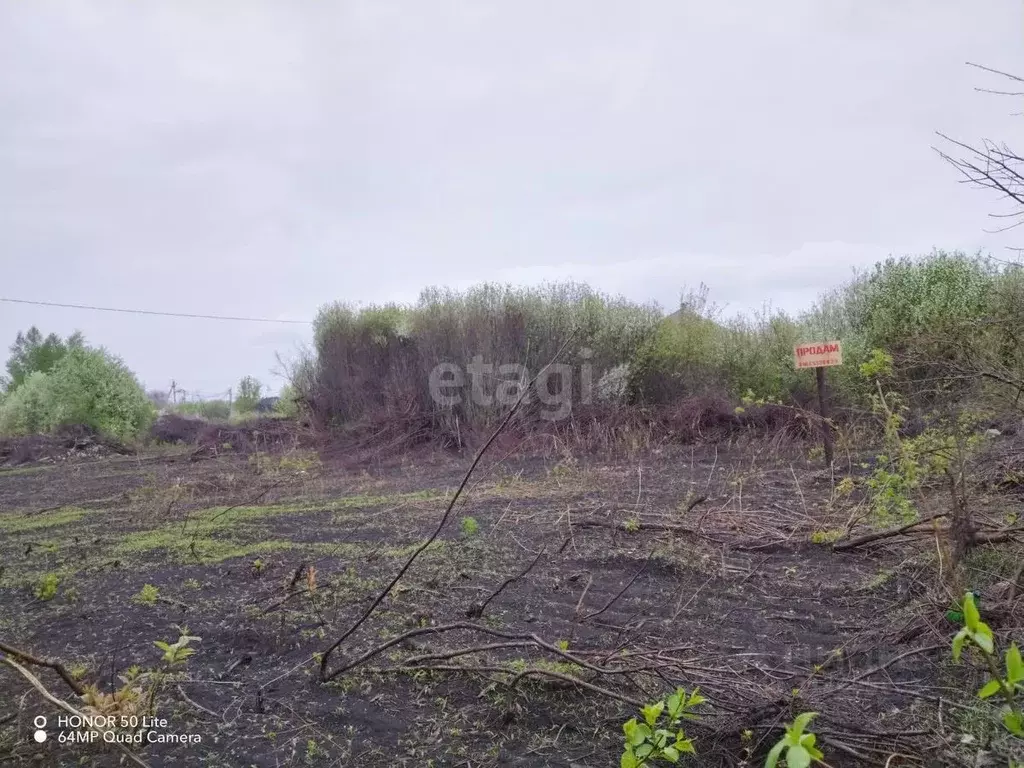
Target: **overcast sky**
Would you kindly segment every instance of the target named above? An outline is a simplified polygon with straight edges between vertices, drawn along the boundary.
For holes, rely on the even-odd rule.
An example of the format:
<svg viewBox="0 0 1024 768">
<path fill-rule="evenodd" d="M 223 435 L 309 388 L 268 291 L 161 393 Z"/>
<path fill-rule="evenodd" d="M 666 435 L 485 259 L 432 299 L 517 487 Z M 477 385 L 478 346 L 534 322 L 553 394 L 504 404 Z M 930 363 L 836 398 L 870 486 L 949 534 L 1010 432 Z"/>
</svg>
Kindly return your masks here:
<svg viewBox="0 0 1024 768">
<path fill-rule="evenodd" d="M 1018 0 L 758 1 L 656 0 L 634 3 L 587 0 L 283 2 L 0 2 L 0 297 L 158 310 L 306 320 L 326 301 L 412 301 L 426 285 L 463 286 L 485 280 L 530 283 L 572 277 L 607 291 L 675 308 L 683 285 L 709 284 L 714 299 L 738 310 L 770 301 L 790 311 L 808 305 L 819 291 L 882 256 L 957 248 L 1006 255 L 1013 235 L 987 235 L 999 203 L 990 194 L 965 187 L 931 149 L 938 129 L 971 143 L 986 137 L 1014 142 L 1021 134 L 1020 101 L 973 91 L 1009 84 L 963 64 L 966 60 L 1024 73 L 1024 5 Z M 123 357 L 149 388 L 179 386 L 213 395 L 250 373 L 272 385 L 275 350 L 288 355 L 309 335 L 305 327 L 134 316 L 0 303 L 0 345 L 31 325 L 65 334 L 77 329 Z"/>
</svg>

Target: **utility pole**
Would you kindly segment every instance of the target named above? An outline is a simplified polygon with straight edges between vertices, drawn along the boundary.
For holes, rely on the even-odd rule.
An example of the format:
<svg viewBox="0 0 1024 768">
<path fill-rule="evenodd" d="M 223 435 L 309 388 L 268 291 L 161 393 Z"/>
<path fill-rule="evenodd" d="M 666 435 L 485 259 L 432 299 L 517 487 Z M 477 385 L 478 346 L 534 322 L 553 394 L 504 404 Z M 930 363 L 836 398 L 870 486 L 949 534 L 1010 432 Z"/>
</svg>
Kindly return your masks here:
<svg viewBox="0 0 1024 768">
<path fill-rule="evenodd" d="M 229 409 L 229 417 L 231 413 L 233 406 L 233 388 L 229 387 L 228 393 Z"/>
</svg>

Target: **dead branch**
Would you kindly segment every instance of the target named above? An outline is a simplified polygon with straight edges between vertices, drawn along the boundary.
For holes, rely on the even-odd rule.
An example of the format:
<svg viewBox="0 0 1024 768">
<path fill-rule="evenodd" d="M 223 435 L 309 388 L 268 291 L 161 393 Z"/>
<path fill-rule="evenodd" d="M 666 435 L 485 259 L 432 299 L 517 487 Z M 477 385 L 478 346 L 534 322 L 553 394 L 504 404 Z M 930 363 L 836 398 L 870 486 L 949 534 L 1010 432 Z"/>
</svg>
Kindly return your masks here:
<svg viewBox="0 0 1024 768">
<path fill-rule="evenodd" d="M 700 535 L 699 532 L 686 526 L 669 524 L 647 523 L 639 522 L 637 529 L 631 530 L 622 523 L 613 523 L 592 520 L 590 521 L 583 521 L 576 523 L 576 527 L 589 528 L 602 528 L 633 533 L 641 531 L 657 531 Z"/>
<path fill-rule="evenodd" d="M 879 540 L 893 537 L 907 532 L 916 527 L 940 518 L 948 516 L 949 512 L 939 512 L 926 517 L 917 519 L 909 523 L 864 535 L 844 542 L 837 542 L 831 548 L 835 551 L 846 551 Z"/>
<path fill-rule="evenodd" d="M 359 657 L 332 671 L 328 679 L 332 679 L 365 663 L 376 656 L 394 646 L 407 643 L 412 638 L 425 635 L 437 635 L 462 630 L 480 633 L 512 641 L 527 641 L 539 648 L 561 657 L 565 660 L 596 673 L 605 674 L 616 671 L 597 666 L 568 651 L 546 641 L 532 633 L 510 633 L 469 622 L 456 622 L 452 624 L 415 628 L 395 637 L 371 649 Z"/>
<path fill-rule="evenodd" d="M 466 613 L 469 618 L 478 618 L 482 617 L 488 604 L 499 595 L 505 589 L 513 583 L 525 577 L 533 568 L 540 559 L 545 553 L 546 549 L 542 547 L 534 559 L 522 572 L 507 579 L 485 600 L 481 603 L 475 604 L 468 609 Z"/>
<path fill-rule="evenodd" d="M 581 620 L 585 621 L 594 618 L 607 610 L 623 595 L 636 580 L 647 568 L 656 549 L 652 549 L 648 556 L 641 567 L 619 592 L 606 602 L 604 606 L 597 611 L 584 616 Z"/>
<path fill-rule="evenodd" d="M 0 660 L 10 666 L 27 680 L 47 701 L 74 716 L 82 718 L 86 716 L 69 704 L 50 693 L 34 675 L 11 658 L 9 653 L 8 656 L 0 656 Z M 121 743 L 115 742 L 118 749 L 131 761 L 142 768 L 150 768 L 147 764 Z M 46 663 L 42 666 L 51 666 Z"/>
<path fill-rule="evenodd" d="M 60 662 L 41 659 L 33 655 L 8 645 L 0 641 L 0 651 L 22 661 L 27 664 L 37 666 L 53 669 L 64 681 L 72 690 L 76 695 L 80 696 L 84 695 L 85 691 L 83 687 L 71 676 Z"/>
</svg>

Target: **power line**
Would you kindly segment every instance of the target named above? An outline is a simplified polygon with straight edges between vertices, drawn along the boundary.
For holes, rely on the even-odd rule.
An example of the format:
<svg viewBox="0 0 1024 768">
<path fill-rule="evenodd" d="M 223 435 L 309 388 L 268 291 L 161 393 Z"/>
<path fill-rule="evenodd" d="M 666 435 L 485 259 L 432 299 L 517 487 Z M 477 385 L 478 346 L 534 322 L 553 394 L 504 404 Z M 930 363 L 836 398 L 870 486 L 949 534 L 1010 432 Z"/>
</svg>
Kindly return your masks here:
<svg viewBox="0 0 1024 768">
<path fill-rule="evenodd" d="M 217 320 L 274 323 L 299 324 L 311 325 L 313 321 L 230 316 L 155 311 L 150 310 L 115 308 L 86 305 L 29 300 L 6 298 L 0 297 L 0 302 L 79 309 L 135 314 Z"/>
</svg>

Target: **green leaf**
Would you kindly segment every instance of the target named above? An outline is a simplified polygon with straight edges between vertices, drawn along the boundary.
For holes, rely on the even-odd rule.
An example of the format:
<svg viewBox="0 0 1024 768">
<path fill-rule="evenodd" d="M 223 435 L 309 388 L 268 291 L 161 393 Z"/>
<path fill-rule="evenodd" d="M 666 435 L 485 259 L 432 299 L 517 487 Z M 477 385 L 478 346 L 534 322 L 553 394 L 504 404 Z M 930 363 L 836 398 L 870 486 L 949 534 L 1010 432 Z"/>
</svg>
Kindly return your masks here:
<svg viewBox="0 0 1024 768">
<path fill-rule="evenodd" d="M 680 757 L 680 753 L 672 746 L 667 746 L 662 751 L 662 757 L 671 763 L 677 763 Z"/>
<path fill-rule="evenodd" d="M 765 768 L 776 768 L 777 763 L 782 752 L 786 745 L 785 740 L 781 740 L 773 746 L 768 755 L 765 764 Z"/>
<path fill-rule="evenodd" d="M 977 631 L 980 620 L 980 615 L 975 604 L 974 596 L 972 592 L 966 592 L 964 598 L 963 608 L 966 627 L 972 631 L 972 633 Z"/>
<path fill-rule="evenodd" d="M 665 707 L 665 703 L 662 701 L 657 702 L 657 703 L 644 706 L 642 712 L 645 720 L 648 725 L 653 726 L 657 721 Z"/>
<path fill-rule="evenodd" d="M 1024 738 L 1024 723 L 1019 715 L 1011 711 L 1008 711 L 1003 714 L 1002 720 L 1005 726 L 1010 732 L 1019 737 Z"/>
<path fill-rule="evenodd" d="M 626 738 L 627 744 L 639 744 L 644 740 L 643 736 L 637 736 L 638 726 L 636 718 L 632 718 L 623 724 L 623 730 Z"/>
<path fill-rule="evenodd" d="M 987 653 L 990 654 L 994 652 L 994 645 L 992 631 L 986 624 L 979 622 L 976 629 L 971 636 L 972 641 Z"/>
<path fill-rule="evenodd" d="M 979 698 L 984 699 L 988 698 L 997 693 L 1001 690 L 1001 685 L 999 680 L 992 679 L 977 693 Z"/>
<path fill-rule="evenodd" d="M 786 760 L 787 768 L 808 768 L 811 763 L 811 756 L 807 749 L 800 745 L 794 745 L 789 748 L 786 754 Z"/>
<path fill-rule="evenodd" d="M 154 641 L 154 645 L 156 645 L 162 651 L 166 652 L 171 650 L 172 646 L 166 642 L 162 641 Z"/>
<path fill-rule="evenodd" d="M 674 746 L 680 753 L 697 754 L 691 739 L 681 739 L 676 741 Z"/>
<path fill-rule="evenodd" d="M 620 768 L 637 768 L 639 764 L 636 759 L 631 750 L 627 750 L 622 756 L 620 760 Z"/>
<path fill-rule="evenodd" d="M 952 647 L 952 654 L 954 661 L 959 661 L 965 643 L 968 638 L 968 629 L 965 627 L 959 631 L 953 640 Z"/>
<path fill-rule="evenodd" d="M 1007 672 L 1007 682 L 1013 684 L 1024 681 L 1024 663 L 1019 649 L 1015 643 L 1011 643 L 1007 651 L 1005 660 Z"/>
<path fill-rule="evenodd" d="M 794 720 L 789 729 L 793 735 L 797 736 L 801 735 L 806 727 L 817 714 L 816 712 L 805 712 L 798 715 Z"/>
<path fill-rule="evenodd" d="M 678 717 L 682 708 L 684 701 L 685 691 L 679 689 L 667 698 L 666 702 L 669 715 L 673 719 Z"/>
<path fill-rule="evenodd" d="M 648 743 L 643 743 L 635 748 L 634 753 L 636 757 L 642 760 L 649 756 L 653 752 L 654 746 Z"/>
</svg>

